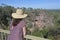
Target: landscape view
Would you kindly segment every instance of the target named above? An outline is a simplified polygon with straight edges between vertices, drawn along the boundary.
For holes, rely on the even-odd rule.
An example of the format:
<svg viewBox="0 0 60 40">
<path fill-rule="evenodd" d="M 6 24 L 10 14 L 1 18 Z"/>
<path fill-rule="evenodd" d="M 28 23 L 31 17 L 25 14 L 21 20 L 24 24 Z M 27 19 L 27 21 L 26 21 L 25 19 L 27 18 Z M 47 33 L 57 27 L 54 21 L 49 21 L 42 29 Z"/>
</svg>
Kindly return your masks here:
<svg viewBox="0 0 60 40">
<path fill-rule="evenodd" d="M 27 31 L 27 35 L 31 35 L 31 36 L 39 37 L 39 38 L 45 38 L 41 40 L 48 39 L 48 40 L 60 40 L 60 5 L 57 4 L 60 4 L 60 3 L 59 3 L 60 1 L 59 0 L 50 0 L 48 1 L 48 0 L 45 1 L 45 0 L 40 1 L 40 0 L 15 0 L 14 2 L 11 0 L 10 2 L 9 0 L 1 0 L 1 2 L 0 2 L 0 29 L 2 29 L 2 30 L 6 30 L 5 33 L 0 30 L 0 38 L 1 40 L 7 40 L 7 34 L 6 33 L 7 33 L 7 31 L 11 28 L 9 27 L 10 25 L 9 24 L 10 24 L 10 22 L 12 19 L 11 14 L 16 12 L 16 9 L 23 9 L 24 12 L 23 13 L 28 14 L 28 16 L 25 18 L 25 21 L 28 22 L 26 23 L 26 31 Z M 33 40 L 33 39 L 29 39 L 29 38 L 27 40 Z M 14 3 L 16 3 L 15 5 Z M 10 3 L 12 3 L 10 4 Z M 20 3 L 22 3 L 20 4 Z M 13 4 L 11 5 L 11 4 Z M 22 5 L 20 6 L 20 5 Z M 39 6 L 39 5 L 41 5 Z M 52 6 L 52 5 L 54 5 Z M 38 39 L 37 40 L 38 40 Z"/>
</svg>

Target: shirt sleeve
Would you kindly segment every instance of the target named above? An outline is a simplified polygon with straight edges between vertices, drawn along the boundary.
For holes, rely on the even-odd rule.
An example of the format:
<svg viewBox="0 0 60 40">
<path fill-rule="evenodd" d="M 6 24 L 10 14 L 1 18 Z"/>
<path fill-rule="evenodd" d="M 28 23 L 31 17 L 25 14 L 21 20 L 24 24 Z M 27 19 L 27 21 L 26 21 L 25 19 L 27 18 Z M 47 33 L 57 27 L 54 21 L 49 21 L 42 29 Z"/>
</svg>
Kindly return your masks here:
<svg viewBox="0 0 60 40">
<path fill-rule="evenodd" d="M 24 19 L 23 25 L 24 24 L 23 28 L 24 27 L 26 26 L 26 22 Z"/>
</svg>

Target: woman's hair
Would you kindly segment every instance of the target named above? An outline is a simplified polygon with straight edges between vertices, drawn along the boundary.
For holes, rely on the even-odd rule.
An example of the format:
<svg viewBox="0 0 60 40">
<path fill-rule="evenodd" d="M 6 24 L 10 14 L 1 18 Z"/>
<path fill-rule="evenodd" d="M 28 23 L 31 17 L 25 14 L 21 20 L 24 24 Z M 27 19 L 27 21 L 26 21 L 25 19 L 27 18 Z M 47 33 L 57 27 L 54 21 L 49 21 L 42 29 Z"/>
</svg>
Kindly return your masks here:
<svg viewBox="0 0 60 40">
<path fill-rule="evenodd" d="M 12 25 L 15 26 L 21 21 L 23 20 L 21 19 L 13 19 Z"/>
</svg>

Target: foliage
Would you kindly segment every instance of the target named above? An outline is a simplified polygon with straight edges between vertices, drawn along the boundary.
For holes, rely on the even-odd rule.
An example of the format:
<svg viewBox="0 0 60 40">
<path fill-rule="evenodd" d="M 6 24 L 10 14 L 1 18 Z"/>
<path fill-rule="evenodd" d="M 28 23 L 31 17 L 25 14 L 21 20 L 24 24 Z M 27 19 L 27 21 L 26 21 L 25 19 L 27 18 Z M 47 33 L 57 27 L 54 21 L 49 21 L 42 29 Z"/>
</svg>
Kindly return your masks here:
<svg viewBox="0 0 60 40">
<path fill-rule="evenodd" d="M 28 18 L 27 16 L 26 20 L 28 24 L 27 23 L 27 28 L 31 28 L 32 28 L 33 24 L 32 26 L 32 21 L 33 23 L 37 15 L 38 16 L 40 15 L 38 14 L 42 11 L 44 11 L 47 15 L 47 17 L 52 16 L 51 18 L 51 20 L 53 16 L 53 18 L 52 23 L 53 21 L 54 25 L 55 26 L 50 26 L 52 25 L 44 27 L 43 30 L 39 30 L 38 28 L 35 28 L 35 30 L 32 34 L 32 35 L 46 38 L 51 38 L 52 40 L 56 40 L 54 39 L 58 37 L 55 36 L 60 35 L 60 10 L 50 10 L 42 9 L 38 9 L 28 8 L 22 7 L 22 8 L 24 11 L 24 13 L 28 14 Z M 13 6 L 4 5 L 2 6 L 1 4 L 0 9 L 0 26 L 4 29 L 8 29 L 10 27 L 8 27 L 10 23 L 12 17 L 11 16 L 12 13 L 16 11 L 17 8 L 11 7 Z M 30 31 L 27 29 L 28 33 L 27 31 L 27 34 L 30 34 Z M 46 25 L 48 25 L 47 23 Z M 49 17 L 49 19 L 50 19 L 50 18 Z"/>
<path fill-rule="evenodd" d="M 15 8 L 14 10 L 14 7 L 6 5 L 2 6 L 0 6 L 0 22 L 1 20 L 0 25 L 1 23 L 0 27 L 1 25 L 4 30 L 5 28 L 6 30 L 7 26 L 9 26 L 9 22 L 11 19 L 11 13 L 14 12 Z"/>
</svg>

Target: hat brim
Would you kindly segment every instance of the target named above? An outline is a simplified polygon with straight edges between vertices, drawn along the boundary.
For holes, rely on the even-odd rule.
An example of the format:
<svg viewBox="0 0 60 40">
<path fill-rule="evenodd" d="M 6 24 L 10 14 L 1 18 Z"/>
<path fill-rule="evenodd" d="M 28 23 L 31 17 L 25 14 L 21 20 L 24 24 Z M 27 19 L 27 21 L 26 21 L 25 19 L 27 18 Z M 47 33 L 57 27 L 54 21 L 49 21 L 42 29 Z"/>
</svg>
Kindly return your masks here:
<svg viewBox="0 0 60 40">
<path fill-rule="evenodd" d="M 12 17 L 15 18 L 23 18 L 27 17 L 27 14 L 19 15 L 16 13 L 12 13 Z"/>
</svg>

